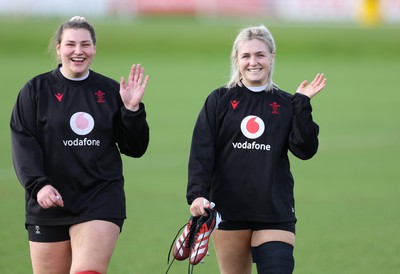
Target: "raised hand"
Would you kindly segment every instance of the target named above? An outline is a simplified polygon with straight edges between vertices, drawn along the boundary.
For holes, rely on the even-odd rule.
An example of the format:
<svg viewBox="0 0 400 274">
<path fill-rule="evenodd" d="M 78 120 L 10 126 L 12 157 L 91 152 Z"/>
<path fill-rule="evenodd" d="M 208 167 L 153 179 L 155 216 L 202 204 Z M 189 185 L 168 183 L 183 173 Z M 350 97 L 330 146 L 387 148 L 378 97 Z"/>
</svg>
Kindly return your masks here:
<svg viewBox="0 0 400 274">
<path fill-rule="evenodd" d="M 139 104 L 142 100 L 149 77 L 147 74 L 144 78 L 144 68 L 139 64 L 133 64 L 131 68 L 128 80 L 128 83 L 126 83 L 124 77 L 121 77 L 120 86 L 120 95 L 125 107 L 126 108 L 132 111 L 137 111 L 139 108 Z"/>
<path fill-rule="evenodd" d="M 308 85 L 308 81 L 306 80 L 301 83 L 296 92 L 307 96 L 311 98 L 321 91 L 326 85 L 326 79 L 323 73 L 318 73 L 312 82 Z"/>
</svg>

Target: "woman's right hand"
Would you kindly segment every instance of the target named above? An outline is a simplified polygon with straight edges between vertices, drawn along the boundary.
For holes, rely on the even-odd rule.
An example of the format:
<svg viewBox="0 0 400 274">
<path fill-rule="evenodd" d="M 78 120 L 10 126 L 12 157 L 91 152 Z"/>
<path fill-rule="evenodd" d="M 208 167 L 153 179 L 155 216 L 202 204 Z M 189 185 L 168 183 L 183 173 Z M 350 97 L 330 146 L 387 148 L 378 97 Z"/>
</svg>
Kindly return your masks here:
<svg viewBox="0 0 400 274">
<path fill-rule="evenodd" d="M 191 215 L 195 217 L 203 215 L 204 216 L 208 216 L 208 214 L 205 210 L 205 208 L 212 208 L 210 201 L 203 197 L 198 197 L 200 198 L 196 198 L 192 203 L 190 207 L 190 211 Z"/>
<path fill-rule="evenodd" d="M 60 194 L 53 186 L 49 185 L 45 185 L 45 186 L 41 188 L 37 194 L 37 200 L 39 204 L 42 208 L 46 209 L 59 206 L 59 207 L 63 207 L 64 203 Z"/>
</svg>

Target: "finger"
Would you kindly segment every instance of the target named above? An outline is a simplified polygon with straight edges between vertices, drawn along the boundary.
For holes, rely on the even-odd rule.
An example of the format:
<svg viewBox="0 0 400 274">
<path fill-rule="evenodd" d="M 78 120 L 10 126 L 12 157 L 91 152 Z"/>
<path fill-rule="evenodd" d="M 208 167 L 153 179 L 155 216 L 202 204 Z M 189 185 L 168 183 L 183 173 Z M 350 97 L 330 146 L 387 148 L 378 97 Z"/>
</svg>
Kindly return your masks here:
<svg viewBox="0 0 400 274">
<path fill-rule="evenodd" d="M 325 79 L 324 74 L 321 74 L 319 78 L 315 83 L 314 86 L 319 86 L 325 83 L 326 83 L 326 77 Z"/>
<path fill-rule="evenodd" d="M 49 197 L 50 203 L 51 204 L 56 204 L 59 199 L 60 198 L 56 198 L 59 196 L 54 195 L 53 197 Z"/>
<path fill-rule="evenodd" d="M 200 215 L 208 216 L 208 214 L 205 209 L 208 208 L 210 208 L 210 203 L 207 199 L 203 199 L 203 203 L 200 205 L 199 206 L 199 211 Z"/>
<path fill-rule="evenodd" d="M 41 207 L 45 209 L 46 209 L 46 206 L 44 202 L 40 201 L 41 202 L 38 202 Z"/>
<path fill-rule="evenodd" d="M 129 78 L 128 82 L 129 84 L 133 82 L 134 80 L 136 68 L 136 64 L 133 64 L 131 68 L 130 75 L 129 73 Z"/>
<path fill-rule="evenodd" d="M 58 200 L 55 204 L 55 205 L 60 207 L 64 207 L 64 203 L 62 201 Z"/>
<path fill-rule="evenodd" d="M 144 80 L 142 85 L 144 89 L 145 88 L 146 88 L 149 78 L 149 75 L 147 75 Z"/>
<path fill-rule="evenodd" d="M 308 82 L 309 81 L 305 80 L 300 84 L 298 89 L 301 89 L 307 86 Z"/>
<path fill-rule="evenodd" d="M 53 201 L 52 203 L 51 199 L 45 199 L 47 200 L 43 201 L 42 206 L 44 209 L 47 209 L 53 206 Z"/>
<path fill-rule="evenodd" d="M 200 215 L 201 215 L 198 211 L 197 207 L 191 207 L 190 210 L 191 215 L 195 217 L 199 216 Z"/>
<path fill-rule="evenodd" d="M 64 204 L 63 200 L 60 194 L 58 193 L 56 193 L 56 200 L 55 204 L 56 204 L 61 207 L 65 206 L 64 205 Z"/>
<path fill-rule="evenodd" d="M 60 202 L 59 199 L 60 199 L 58 195 L 54 195 L 53 197 L 49 197 L 49 201 L 48 205 L 51 207 L 55 207 L 60 206 Z"/>
<path fill-rule="evenodd" d="M 319 91 L 325 88 L 326 84 L 326 78 L 325 78 L 321 81 L 323 82 L 318 85 L 318 89 Z"/>
<path fill-rule="evenodd" d="M 41 199 L 37 201 L 40 206 L 45 209 L 48 208 L 48 203 L 47 205 L 46 199 Z"/>
<path fill-rule="evenodd" d="M 196 216 L 200 216 L 204 214 L 204 211 L 201 206 L 197 206 L 195 207 L 194 207 L 192 211 L 193 211 L 192 215 L 196 217 Z"/>
<path fill-rule="evenodd" d="M 125 81 L 124 77 L 121 77 L 120 83 L 120 87 L 125 88 Z"/>
<path fill-rule="evenodd" d="M 141 67 L 138 77 L 138 82 L 141 86 L 142 85 L 144 73 L 144 69 L 145 68 Z"/>
<path fill-rule="evenodd" d="M 314 85 L 315 85 L 318 80 L 320 76 L 320 73 L 317 73 L 317 74 L 313 80 L 313 81 L 309 84 L 313 86 Z"/>
<path fill-rule="evenodd" d="M 318 73 L 315 80 L 315 85 L 317 85 L 317 86 L 321 84 L 324 78 L 324 74 L 322 73 Z"/>
<path fill-rule="evenodd" d="M 196 211 L 196 213 L 198 216 L 203 215 L 207 216 L 206 215 L 207 213 L 205 212 L 207 211 L 205 211 L 203 206 L 199 206 Z"/>
<path fill-rule="evenodd" d="M 133 79 L 134 82 L 138 82 L 139 76 L 140 76 L 141 66 L 142 65 L 138 64 L 135 71 Z"/>
<path fill-rule="evenodd" d="M 322 80 L 321 79 L 322 74 L 321 73 L 317 73 L 317 74 L 314 79 L 311 83 L 311 85 L 315 85 Z"/>
</svg>

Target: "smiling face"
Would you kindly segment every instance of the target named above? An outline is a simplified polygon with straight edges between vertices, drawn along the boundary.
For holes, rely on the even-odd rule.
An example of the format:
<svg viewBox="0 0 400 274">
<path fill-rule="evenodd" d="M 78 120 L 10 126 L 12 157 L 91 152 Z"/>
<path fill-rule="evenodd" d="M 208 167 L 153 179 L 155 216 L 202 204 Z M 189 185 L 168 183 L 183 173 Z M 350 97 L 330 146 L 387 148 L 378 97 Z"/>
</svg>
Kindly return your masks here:
<svg viewBox="0 0 400 274">
<path fill-rule="evenodd" d="M 84 76 L 88 71 L 93 61 L 94 56 L 96 52 L 96 48 L 92 40 L 91 34 L 87 29 L 81 28 L 73 29 L 75 28 L 68 28 L 63 30 L 61 42 L 57 46 L 57 54 L 61 60 L 62 64 L 62 71 L 64 76 L 68 78 L 78 78 Z"/>
<path fill-rule="evenodd" d="M 258 39 L 252 39 L 242 43 L 238 49 L 237 62 L 242 81 L 244 85 L 250 87 L 266 85 L 269 79 L 271 67 L 274 57 L 274 52 L 272 54 L 264 42 Z"/>
</svg>

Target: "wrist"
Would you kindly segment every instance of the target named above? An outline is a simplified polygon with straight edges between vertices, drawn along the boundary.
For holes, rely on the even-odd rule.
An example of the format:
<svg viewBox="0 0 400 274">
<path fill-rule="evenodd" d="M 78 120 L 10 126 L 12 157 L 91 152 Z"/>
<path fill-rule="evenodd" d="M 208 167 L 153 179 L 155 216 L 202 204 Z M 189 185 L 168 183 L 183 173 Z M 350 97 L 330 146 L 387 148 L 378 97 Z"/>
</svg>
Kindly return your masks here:
<svg viewBox="0 0 400 274">
<path fill-rule="evenodd" d="M 135 112 L 139 110 L 139 105 L 135 105 L 137 106 L 125 106 L 125 108 L 131 111 Z"/>
</svg>

